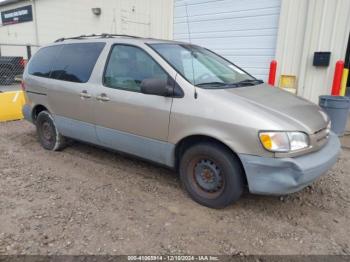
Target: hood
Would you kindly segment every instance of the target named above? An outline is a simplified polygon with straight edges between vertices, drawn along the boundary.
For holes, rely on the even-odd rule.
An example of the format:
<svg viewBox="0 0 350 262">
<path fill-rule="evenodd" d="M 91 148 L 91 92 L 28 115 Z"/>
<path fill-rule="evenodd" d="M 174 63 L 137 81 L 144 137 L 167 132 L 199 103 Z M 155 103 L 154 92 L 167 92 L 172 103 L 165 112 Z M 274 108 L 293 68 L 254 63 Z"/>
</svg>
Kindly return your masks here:
<svg viewBox="0 0 350 262">
<path fill-rule="evenodd" d="M 274 88 L 264 84 L 256 86 L 251 86 L 238 88 L 222 89 L 223 95 L 227 96 L 234 95 L 244 99 L 246 102 L 258 107 L 258 110 L 262 110 L 268 113 L 270 113 L 276 116 L 283 122 L 287 122 L 296 127 L 299 127 L 310 134 L 312 134 L 326 127 L 329 119 L 326 113 L 317 105 L 279 88 Z"/>
</svg>

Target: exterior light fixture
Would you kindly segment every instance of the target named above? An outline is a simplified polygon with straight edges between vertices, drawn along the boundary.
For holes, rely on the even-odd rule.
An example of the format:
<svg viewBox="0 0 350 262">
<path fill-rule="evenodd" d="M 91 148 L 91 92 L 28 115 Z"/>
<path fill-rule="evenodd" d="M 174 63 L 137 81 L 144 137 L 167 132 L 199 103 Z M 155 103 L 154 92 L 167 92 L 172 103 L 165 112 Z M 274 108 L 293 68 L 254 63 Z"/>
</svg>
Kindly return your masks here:
<svg viewBox="0 0 350 262">
<path fill-rule="evenodd" d="M 93 14 L 97 16 L 101 15 L 101 8 L 96 7 L 91 9 Z"/>
</svg>

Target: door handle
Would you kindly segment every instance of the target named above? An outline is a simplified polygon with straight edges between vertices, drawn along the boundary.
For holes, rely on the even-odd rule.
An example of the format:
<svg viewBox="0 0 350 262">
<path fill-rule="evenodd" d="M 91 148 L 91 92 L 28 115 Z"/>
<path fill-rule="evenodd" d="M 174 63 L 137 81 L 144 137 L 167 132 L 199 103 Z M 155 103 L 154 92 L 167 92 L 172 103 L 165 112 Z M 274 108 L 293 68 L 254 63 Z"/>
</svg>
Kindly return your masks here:
<svg viewBox="0 0 350 262">
<path fill-rule="evenodd" d="M 80 93 L 80 97 L 83 98 L 87 98 L 85 99 L 91 98 L 91 95 L 89 94 L 88 93 L 86 90 L 84 90 Z"/>
<path fill-rule="evenodd" d="M 105 102 L 110 101 L 110 97 L 109 99 L 105 93 L 100 94 L 102 95 L 96 97 L 97 100 Z"/>
</svg>

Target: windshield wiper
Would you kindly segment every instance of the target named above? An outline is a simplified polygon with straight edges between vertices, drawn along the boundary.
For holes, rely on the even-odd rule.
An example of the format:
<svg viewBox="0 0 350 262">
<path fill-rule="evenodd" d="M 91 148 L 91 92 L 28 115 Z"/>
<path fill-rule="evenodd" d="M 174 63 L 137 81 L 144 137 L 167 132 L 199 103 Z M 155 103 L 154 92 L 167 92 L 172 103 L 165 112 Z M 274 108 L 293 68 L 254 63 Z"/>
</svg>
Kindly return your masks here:
<svg viewBox="0 0 350 262">
<path fill-rule="evenodd" d="M 195 85 L 199 87 L 204 86 L 202 87 L 207 86 L 225 86 L 228 84 L 221 82 L 207 82 L 198 84 Z"/>
<path fill-rule="evenodd" d="M 215 82 L 208 82 L 197 84 L 196 85 L 196 86 L 201 87 L 226 87 L 230 88 L 246 86 L 252 86 L 264 83 L 262 80 L 254 79 L 247 79 L 237 82 L 233 83 Z"/>
<path fill-rule="evenodd" d="M 245 79 L 247 80 L 243 80 L 232 84 L 232 85 L 236 86 L 240 86 L 253 85 L 251 86 L 260 84 L 265 83 L 261 80 L 257 79 Z"/>
</svg>

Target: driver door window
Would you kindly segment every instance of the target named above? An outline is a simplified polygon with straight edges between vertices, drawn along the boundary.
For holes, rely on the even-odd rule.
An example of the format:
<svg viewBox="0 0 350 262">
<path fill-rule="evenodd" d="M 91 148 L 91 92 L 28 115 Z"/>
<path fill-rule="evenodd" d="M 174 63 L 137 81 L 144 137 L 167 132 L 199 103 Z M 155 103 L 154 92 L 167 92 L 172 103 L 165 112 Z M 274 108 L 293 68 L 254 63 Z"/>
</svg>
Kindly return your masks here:
<svg viewBox="0 0 350 262">
<path fill-rule="evenodd" d="M 119 89 L 136 92 L 141 92 L 141 82 L 145 79 L 158 79 L 167 80 L 168 76 L 162 68 L 144 51 L 140 48 L 127 45 L 115 45 L 112 50 L 109 59 L 105 72 L 103 80 L 105 86 L 116 89 Z"/>
</svg>

